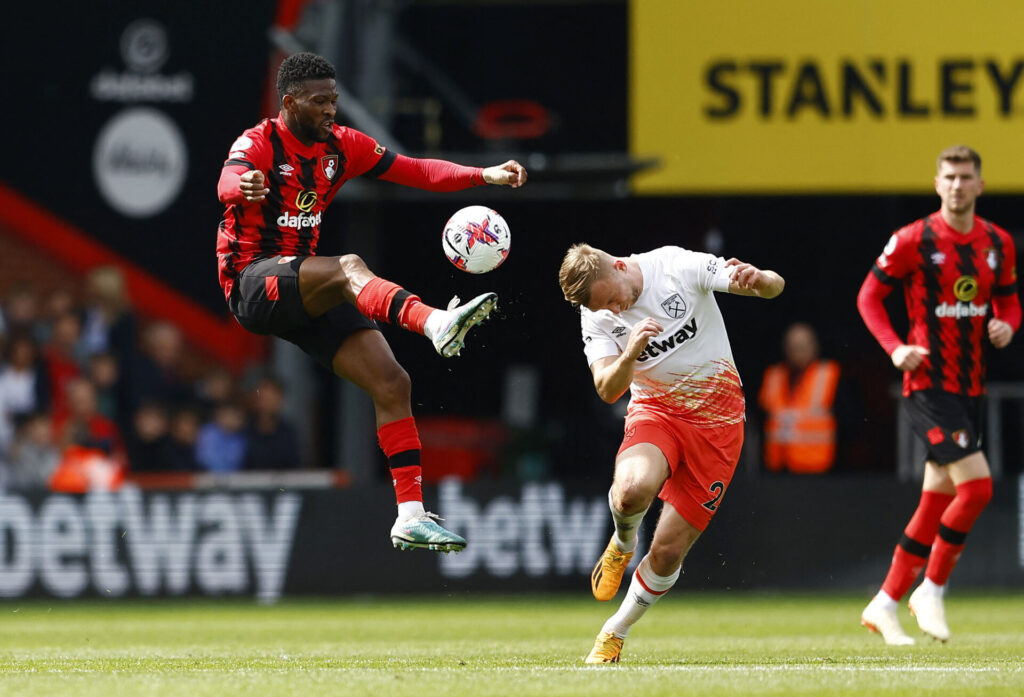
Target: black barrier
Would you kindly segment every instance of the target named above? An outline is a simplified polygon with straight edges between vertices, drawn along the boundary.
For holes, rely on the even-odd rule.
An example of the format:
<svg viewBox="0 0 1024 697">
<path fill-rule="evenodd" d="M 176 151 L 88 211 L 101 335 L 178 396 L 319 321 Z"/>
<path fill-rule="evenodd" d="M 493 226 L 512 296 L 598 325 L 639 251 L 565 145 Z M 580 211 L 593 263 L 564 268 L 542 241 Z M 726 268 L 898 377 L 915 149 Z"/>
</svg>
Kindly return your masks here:
<svg viewBox="0 0 1024 697">
<path fill-rule="evenodd" d="M 147 492 L 134 489 L 80 496 L 22 493 L 0 494 L 0 596 L 106 597 L 200 595 L 250 595 L 265 600 L 300 594 L 587 591 L 587 575 L 611 531 L 604 486 L 595 480 L 570 482 L 464 484 L 451 480 L 426 493 L 431 504 L 445 518 L 447 526 L 466 535 L 470 545 L 462 554 L 442 555 L 419 551 L 401 553 L 391 548 L 388 533 L 393 520 L 393 494 L 384 487 L 337 489 Z M 734 482 L 715 521 L 690 553 L 681 583 L 690 589 L 874 589 L 882 580 L 895 544 L 917 500 L 917 488 L 883 479 L 781 477 Z M 1003 481 L 974 530 L 952 582 L 958 586 L 1024 586 L 1024 479 Z"/>
</svg>

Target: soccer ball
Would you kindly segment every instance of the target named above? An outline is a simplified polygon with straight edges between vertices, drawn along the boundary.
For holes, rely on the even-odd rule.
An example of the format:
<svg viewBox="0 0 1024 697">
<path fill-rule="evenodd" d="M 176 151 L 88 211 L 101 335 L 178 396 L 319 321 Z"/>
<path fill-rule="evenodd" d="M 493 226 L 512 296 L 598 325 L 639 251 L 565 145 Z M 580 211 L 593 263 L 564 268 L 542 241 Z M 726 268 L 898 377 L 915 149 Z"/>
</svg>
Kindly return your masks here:
<svg viewBox="0 0 1024 697">
<path fill-rule="evenodd" d="M 442 248 L 449 261 L 460 269 L 469 273 L 478 274 L 489 272 L 501 265 L 508 256 L 510 247 L 510 230 L 504 218 L 494 210 L 482 205 L 472 205 L 459 210 L 447 221 L 442 234 Z"/>
</svg>

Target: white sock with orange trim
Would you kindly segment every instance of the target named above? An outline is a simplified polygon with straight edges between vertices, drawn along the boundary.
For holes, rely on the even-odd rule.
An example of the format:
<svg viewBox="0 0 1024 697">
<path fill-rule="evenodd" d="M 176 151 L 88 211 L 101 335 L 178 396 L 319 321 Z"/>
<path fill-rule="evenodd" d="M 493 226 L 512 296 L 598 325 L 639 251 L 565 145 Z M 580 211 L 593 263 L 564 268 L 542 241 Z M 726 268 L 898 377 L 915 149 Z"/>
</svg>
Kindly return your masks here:
<svg viewBox="0 0 1024 697">
<path fill-rule="evenodd" d="M 649 608 L 675 584 L 681 572 L 681 566 L 671 576 L 659 576 L 652 571 L 649 561 L 649 555 L 645 555 L 638 566 L 632 577 L 631 583 L 619 609 L 612 617 L 607 620 L 602 629 L 603 633 L 612 633 L 621 638 L 625 638 L 633 625 Z"/>
</svg>

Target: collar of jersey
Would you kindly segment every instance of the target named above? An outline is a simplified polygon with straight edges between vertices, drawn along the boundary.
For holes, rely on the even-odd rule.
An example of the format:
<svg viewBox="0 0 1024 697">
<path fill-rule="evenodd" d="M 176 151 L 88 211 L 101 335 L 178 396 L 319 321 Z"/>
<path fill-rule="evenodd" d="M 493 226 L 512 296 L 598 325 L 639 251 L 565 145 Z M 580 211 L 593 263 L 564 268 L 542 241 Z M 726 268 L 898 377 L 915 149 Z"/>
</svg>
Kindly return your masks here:
<svg viewBox="0 0 1024 697">
<path fill-rule="evenodd" d="M 316 145 L 308 146 L 299 141 L 288 128 L 283 118 L 283 114 L 279 114 L 274 121 L 282 138 L 288 147 L 295 150 L 301 155 L 308 156 L 315 154 Z"/>
</svg>

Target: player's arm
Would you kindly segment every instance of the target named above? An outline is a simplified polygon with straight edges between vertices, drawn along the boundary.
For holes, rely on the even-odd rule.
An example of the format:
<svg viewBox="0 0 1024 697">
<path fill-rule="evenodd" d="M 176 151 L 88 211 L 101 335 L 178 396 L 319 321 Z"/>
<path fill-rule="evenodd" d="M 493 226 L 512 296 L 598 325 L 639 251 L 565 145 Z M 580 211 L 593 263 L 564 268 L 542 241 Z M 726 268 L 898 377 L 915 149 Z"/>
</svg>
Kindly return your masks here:
<svg viewBox="0 0 1024 697">
<path fill-rule="evenodd" d="M 602 357 L 590 365 L 595 387 L 600 398 L 607 403 L 614 403 L 625 393 L 632 381 L 637 358 L 642 354 L 650 339 L 664 330 L 661 324 L 652 318 L 647 318 L 634 326 L 624 351 L 617 356 Z"/>
<path fill-rule="evenodd" d="M 255 202 L 262 201 L 269 192 L 263 172 L 259 170 L 255 170 L 243 165 L 227 165 L 222 169 L 217 188 L 219 200 L 226 205 L 232 205 L 247 202 Z"/>
<path fill-rule="evenodd" d="M 869 330 L 890 357 L 894 366 L 901 371 L 914 371 L 922 365 L 929 351 L 926 347 L 905 344 L 896 333 L 883 301 L 892 292 L 892 285 L 882 282 L 877 276 L 882 273 L 876 265 L 866 277 L 858 294 L 857 301 L 858 310 Z"/>
<path fill-rule="evenodd" d="M 269 192 L 263 170 L 271 166 L 269 150 L 264 139 L 252 131 L 248 131 L 233 142 L 221 172 L 217 188 L 219 200 L 226 205 L 235 205 L 247 202 L 261 202 Z"/>
<path fill-rule="evenodd" d="M 1013 240 L 1008 234 L 1001 230 L 1004 241 L 1004 254 L 1010 265 L 1003 268 L 1001 276 L 993 289 L 992 301 L 993 317 L 987 322 L 987 331 L 990 342 L 999 350 L 1008 346 L 1021 323 L 1022 313 L 1018 292 L 1017 275 L 1014 261 L 1016 256 Z"/>
<path fill-rule="evenodd" d="M 518 163 L 512 160 L 501 165 L 485 168 L 463 166 L 446 160 L 409 157 L 386 151 L 379 161 L 367 174 L 394 183 L 436 192 L 450 192 L 484 184 L 507 185 L 517 188 L 526 182 L 527 175 L 526 170 Z"/>
<path fill-rule="evenodd" d="M 735 258 L 731 258 L 725 262 L 725 267 L 731 269 L 731 275 L 728 289 L 728 293 L 772 299 L 780 295 L 785 286 L 785 280 L 775 271 L 759 269 L 751 264 L 739 260 Z"/>
</svg>

